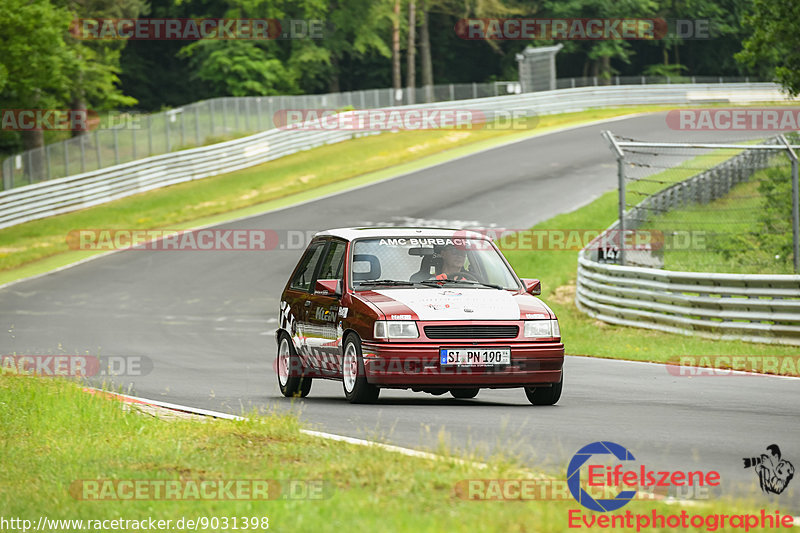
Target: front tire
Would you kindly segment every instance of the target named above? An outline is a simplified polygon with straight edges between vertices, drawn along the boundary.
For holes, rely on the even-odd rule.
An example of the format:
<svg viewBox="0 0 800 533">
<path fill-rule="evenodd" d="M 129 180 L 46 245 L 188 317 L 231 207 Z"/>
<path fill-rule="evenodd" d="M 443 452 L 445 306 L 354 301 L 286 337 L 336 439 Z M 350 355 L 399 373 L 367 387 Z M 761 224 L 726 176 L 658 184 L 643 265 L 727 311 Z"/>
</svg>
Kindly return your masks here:
<svg viewBox="0 0 800 533">
<path fill-rule="evenodd" d="M 563 369 L 562 371 L 562 377 L 560 381 L 549 387 L 526 387 L 524 388 L 526 396 L 532 405 L 555 405 L 559 400 L 562 392 L 563 382 Z"/>
<path fill-rule="evenodd" d="M 343 388 L 346 399 L 351 403 L 374 403 L 378 398 L 380 389 L 377 387 L 368 383 L 365 374 L 365 369 L 363 361 L 361 343 L 357 335 L 351 333 L 346 339 L 344 346 L 343 364 L 342 366 Z"/>
<path fill-rule="evenodd" d="M 277 363 L 277 368 L 278 382 L 281 393 L 286 397 L 305 397 L 309 394 L 312 382 L 312 378 L 302 376 L 302 365 L 294 347 L 288 335 L 284 333 L 281 336 L 278 350 Z"/>
</svg>

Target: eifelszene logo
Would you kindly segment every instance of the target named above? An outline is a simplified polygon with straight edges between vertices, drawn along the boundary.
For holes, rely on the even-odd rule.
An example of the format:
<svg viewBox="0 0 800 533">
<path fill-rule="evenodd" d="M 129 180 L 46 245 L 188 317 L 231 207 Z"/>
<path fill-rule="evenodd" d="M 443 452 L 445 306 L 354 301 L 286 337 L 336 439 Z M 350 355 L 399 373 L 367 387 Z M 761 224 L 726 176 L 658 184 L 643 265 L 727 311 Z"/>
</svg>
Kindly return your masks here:
<svg viewBox="0 0 800 533">
<path fill-rule="evenodd" d="M 582 447 L 572 458 L 567 469 L 567 485 L 574 499 L 584 507 L 597 512 L 607 512 L 617 510 L 624 506 L 636 496 L 638 488 L 648 492 L 660 488 L 680 487 L 693 489 L 699 487 L 715 487 L 720 485 L 720 472 L 712 470 L 706 471 L 669 470 L 657 471 L 649 469 L 645 464 L 631 465 L 627 470 L 623 464 L 608 465 L 609 460 L 623 462 L 637 462 L 633 454 L 621 445 L 607 441 L 597 441 Z M 611 499 L 594 499 L 581 484 L 581 467 L 586 467 L 586 486 L 590 488 L 599 487 L 616 487 L 634 490 L 621 490 Z M 607 457 L 594 458 L 603 455 Z"/>
<path fill-rule="evenodd" d="M 744 468 L 753 468 L 758 477 L 761 490 L 765 493 L 781 494 L 785 489 L 793 477 L 794 473 L 794 469 L 793 464 L 782 458 L 780 449 L 777 444 L 771 444 L 765 448 L 770 454 L 763 454 L 759 457 L 743 458 Z"/>
</svg>

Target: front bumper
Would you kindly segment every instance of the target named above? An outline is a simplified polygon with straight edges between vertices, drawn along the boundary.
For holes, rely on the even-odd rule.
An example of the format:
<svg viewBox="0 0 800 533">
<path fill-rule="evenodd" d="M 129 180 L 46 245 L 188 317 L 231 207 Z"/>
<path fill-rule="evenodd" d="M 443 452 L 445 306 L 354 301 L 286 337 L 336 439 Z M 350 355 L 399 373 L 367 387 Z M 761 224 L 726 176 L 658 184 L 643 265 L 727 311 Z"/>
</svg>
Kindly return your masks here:
<svg viewBox="0 0 800 533">
<path fill-rule="evenodd" d="M 371 384 L 389 388 L 423 387 L 428 388 L 446 387 L 450 388 L 469 387 L 504 388 L 552 384 L 561 381 L 565 345 L 559 342 L 522 342 L 509 339 L 504 342 L 497 340 L 479 343 L 481 347 L 511 347 L 511 363 L 507 365 L 497 365 L 477 367 L 442 366 L 439 361 L 439 348 L 474 344 L 454 341 L 400 343 L 396 342 L 362 342 L 362 348 L 366 378 Z"/>
</svg>

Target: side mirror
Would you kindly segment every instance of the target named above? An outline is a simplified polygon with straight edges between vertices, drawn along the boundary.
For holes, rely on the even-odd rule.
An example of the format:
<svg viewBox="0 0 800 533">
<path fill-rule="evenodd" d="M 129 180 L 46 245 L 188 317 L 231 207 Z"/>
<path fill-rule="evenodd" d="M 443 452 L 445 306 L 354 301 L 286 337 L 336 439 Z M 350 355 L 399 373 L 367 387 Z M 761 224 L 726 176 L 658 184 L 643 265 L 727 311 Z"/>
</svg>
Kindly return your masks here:
<svg viewBox="0 0 800 533">
<path fill-rule="evenodd" d="M 342 280 L 330 279 L 318 279 L 315 284 L 314 294 L 321 295 L 327 295 L 342 296 Z"/>
<path fill-rule="evenodd" d="M 541 294 L 541 284 L 539 279 L 531 279 L 523 278 L 522 280 L 525 286 L 525 290 L 532 295 L 536 296 Z"/>
</svg>

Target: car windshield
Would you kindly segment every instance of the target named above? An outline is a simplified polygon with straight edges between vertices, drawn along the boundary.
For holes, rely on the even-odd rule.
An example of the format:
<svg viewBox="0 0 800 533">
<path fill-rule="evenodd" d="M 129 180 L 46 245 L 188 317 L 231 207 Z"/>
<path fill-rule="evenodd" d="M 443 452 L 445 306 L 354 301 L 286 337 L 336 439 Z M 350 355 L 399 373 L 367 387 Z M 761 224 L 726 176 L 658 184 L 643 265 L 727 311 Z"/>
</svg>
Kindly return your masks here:
<svg viewBox="0 0 800 533">
<path fill-rule="evenodd" d="M 520 289 L 517 279 L 495 247 L 488 240 L 450 237 L 416 237 L 371 238 L 355 240 L 351 257 L 351 278 L 356 291 L 376 287 L 386 288 L 397 287 L 439 287 L 452 284 L 505 289 Z"/>
</svg>

